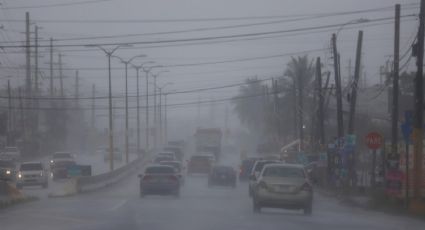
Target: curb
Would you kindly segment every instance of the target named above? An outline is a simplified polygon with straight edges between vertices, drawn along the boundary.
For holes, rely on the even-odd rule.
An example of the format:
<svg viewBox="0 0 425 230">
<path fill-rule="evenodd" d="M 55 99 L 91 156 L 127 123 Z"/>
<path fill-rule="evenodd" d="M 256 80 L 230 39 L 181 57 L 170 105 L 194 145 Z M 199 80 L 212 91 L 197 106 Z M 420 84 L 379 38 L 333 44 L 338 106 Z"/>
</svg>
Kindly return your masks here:
<svg viewBox="0 0 425 230">
<path fill-rule="evenodd" d="M 8 200 L 2 201 L 0 201 L 0 209 L 4 209 L 12 206 L 24 203 L 33 202 L 31 201 L 36 201 L 40 198 L 37 197 L 31 196 L 29 197 L 18 197 L 12 198 Z"/>
</svg>

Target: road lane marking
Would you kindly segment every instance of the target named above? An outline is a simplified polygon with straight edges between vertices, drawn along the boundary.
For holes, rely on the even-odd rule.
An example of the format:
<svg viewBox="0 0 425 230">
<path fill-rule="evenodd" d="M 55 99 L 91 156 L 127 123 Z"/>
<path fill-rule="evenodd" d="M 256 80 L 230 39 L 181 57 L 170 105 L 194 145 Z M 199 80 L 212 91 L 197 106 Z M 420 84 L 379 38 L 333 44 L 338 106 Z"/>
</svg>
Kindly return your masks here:
<svg viewBox="0 0 425 230">
<path fill-rule="evenodd" d="M 117 204 L 114 206 L 108 209 L 108 211 L 114 211 L 120 208 L 125 205 L 128 201 L 129 200 L 123 200 L 121 201 Z"/>
</svg>

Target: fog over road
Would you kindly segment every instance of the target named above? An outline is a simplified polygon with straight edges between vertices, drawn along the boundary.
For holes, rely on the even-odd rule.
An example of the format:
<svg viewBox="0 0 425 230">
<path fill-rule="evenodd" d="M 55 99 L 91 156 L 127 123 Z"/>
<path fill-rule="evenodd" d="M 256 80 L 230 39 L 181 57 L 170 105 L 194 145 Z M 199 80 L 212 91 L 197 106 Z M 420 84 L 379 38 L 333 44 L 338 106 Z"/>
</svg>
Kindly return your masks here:
<svg viewBox="0 0 425 230">
<path fill-rule="evenodd" d="M 339 204 L 336 199 L 324 196 L 319 193 L 315 193 L 312 216 L 304 216 L 301 211 L 270 209 L 264 208 L 261 213 L 255 214 L 252 209 L 252 203 L 248 196 L 247 183 L 239 183 L 236 189 L 218 187 L 208 188 L 205 176 L 192 176 L 187 178 L 186 183 L 182 188 L 181 196 L 177 198 L 170 196 L 148 196 L 143 198 L 139 197 L 138 179 L 136 173 L 112 187 L 97 192 L 89 193 L 67 198 L 47 198 L 34 202 L 20 205 L 0 211 L 0 221 L 3 229 L 11 230 L 18 229 L 46 230 L 53 229 L 88 229 L 92 230 L 125 229 L 185 229 L 189 230 L 204 229 L 375 229 L 423 229 L 423 221 L 405 217 L 395 216 L 390 216 L 386 214 L 349 207 Z M 236 162 L 237 155 L 233 155 L 230 159 L 225 159 L 226 162 Z"/>
</svg>

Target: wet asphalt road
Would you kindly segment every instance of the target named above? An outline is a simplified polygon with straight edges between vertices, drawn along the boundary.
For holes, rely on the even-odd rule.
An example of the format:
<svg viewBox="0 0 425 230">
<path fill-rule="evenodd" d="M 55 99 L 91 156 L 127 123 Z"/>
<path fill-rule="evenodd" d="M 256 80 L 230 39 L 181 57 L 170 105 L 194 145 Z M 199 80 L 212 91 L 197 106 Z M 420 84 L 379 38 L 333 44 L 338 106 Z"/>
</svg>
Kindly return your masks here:
<svg viewBox="0 0 425 230">
<path fill-rule="evenodd" d="M 376 230 L 407 229 L 424 229 L 425 221 L 405 217 L 393 216 L 381 213 L 349 207 L 339 204 L 335 199 L 316 193 L 313 206 L 313 216 L 304 216 L 301 210 L 295 210 L 263 209 L 260 214 L 253 213 L 251 202 L 248 196 L 246 183 L 239 183 L 236 189 L 219 187 L 208 188 L 206 178 L 202 176 L 187 177 L 179 198 L 168 196 L 148 196 L 143 198 L 139 198 L 138 181 L 137 175 L 134 175 L 114 186 L 94 193 L 83 194 L 67 198 L 43 198 L 35 202 L 20 205 L 0 211 L 1 230 L 28 229 L 34 230 L 67 229 L 87 229 L 91 230 L 134 229 L 160 230 L 169 229 L 177 230 L 220 229 L 245 230 L 256 229 L 313 229 L 317 230 L 324 229 L 372 229 Z"/>
</svg>

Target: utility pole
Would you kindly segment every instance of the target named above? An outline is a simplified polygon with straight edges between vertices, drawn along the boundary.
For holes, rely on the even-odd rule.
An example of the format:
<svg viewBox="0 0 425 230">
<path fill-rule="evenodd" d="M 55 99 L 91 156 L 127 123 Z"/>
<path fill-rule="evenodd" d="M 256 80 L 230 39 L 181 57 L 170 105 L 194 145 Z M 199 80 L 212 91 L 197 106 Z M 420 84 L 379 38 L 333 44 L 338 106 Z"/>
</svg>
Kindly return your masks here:
<svg viewBox="0 0 425 230">
<path fill-rule="evenodd" d="M 35 26 L 35 59 L 35 73 L 34 71 L 35 79 L 35 84 L 34 89 L 35 87 L 35 92 L 36 96 L 38 96 L 39 84 L 38 86 L 39 82 L 38 75 L 39 75 L 38 64 L 38 31 L 39 27 L 37 26 Z"/>
<path fill-rule="evenodd" d="M 27 97 L 31 97 L 31 56 L 30 37 L 30 19 L 29 12 L 26 12 L 26 95 Z"/>
<path fill-rule="evenodd" d="M 394 156 L 398 154 L 398 130 L 399 108 L 399 57 L 400 35 L 400 4 L 395 4 L 395 23 L 394 46 L 394 57 L 393 84 L 392 119 L 392 126 L 391 147 L 391 154 Z"/>
<path fill-rule="evenodd" d="M 154 149 L 157 149 L 157 99 L 156 101 L 157 97 L 157 83 L 156 85 L 157 79 L 157 75 L 155 75 L 153 74 L 152 76 L 154 80 L 154 90 L 153 95 L 154 93 L 154 97 L 153 110 L 154 108 L 153 115 L 153 121 L 154 127 L 153 125 L 154 135 Z"/>
<path fill-rule="evenodd" d="M 358 34 L 357 49 L 356 53 L 355 68 L 354 80 L 352 86 L 350 104 L 349 122 L 348 127 L 348 134 L 354 134 L 354 125 L 356 106 L 357 94 L 358 82 L 360 77 L 360 73 L 361 57 L 362 49 L 363 31 L 360 30 Z"/>
<path fill-rule="evenodd" d="M 165 93 L 164 98 L 165 96 L 164 101 L 164 118 L 165 120 L 164 125 L 164 129 L 165 143 L 168 143 L 168 125 L 167 108 L 167 99 L 168 93 Z"/>
<path fill-rule="evenodd" d="M 137 115 L 137 150 L 139 153 L 140 149 L 140 104 L 139 99 L 140 101 L 139 90 L 139 71 L 141 67 L 142 66 L 134 66 L 134 67 L 136 70 L 136 103 L 137 107 L 136 111 Z M 148 132 L 145 134 L 148 135 Z M 146 109 L 148 109 L 147 107 Z M 146 150 L 147 152 L 147 149 Z"/>
<path fill-rule="evenodd" d="M 23 106 L 25 105 L 23 105 L 22 90 L 20 86 L 18 89 L 19 104 L 20 110 L 20 114 L 21 122 L 20 122 L 22 125 L 22 133 L 25 134 L 26 132 L 26 122 L 24 110 Z"/>
<path fill-rule="evenodd" d="M 9 78 L 7 82 L 8 92 L 8 118 L 7 139 L 7 143 L 10 147 L 13 142 L 14 144 L 14 141 L 11 141 L 11 136 L 13 128 L 12 125 L 12 118 L 13 120 L 12 113 L 12 107 L 11 94 L 11 90 L 10 81 Z"/>
<path fill-rule="evenodd" d="M 303 150 L 304 150 L 304 115 L 303 96 L 303 90 L 304 86 L 303 77 L 301 76 L 299 76 L 298 81 L 298 94 L 299 102 L 298 100 L 299 110 L 299 125 L 300 149 Z"/>
<path fill-rule="evenodd" d="M 295 139 L 299 139 L 298 132 L 298 109 L 297 100 L 297 96 L 296 83 L 294 78 L 292 86 L 293 90 L 292 89 L 293 97 L 293 103 L 294 109 L 293 107 L 294 115 L 294 137 Z"/>
<path fill-rule="evenodd" d="M 78 104 L 79 100 L 79 72 L 80 71 L 76 70 L 75 75 L 75 99 L 76 107 L 77 107 L 79 103 Z"/>
<path fill-rule="evenodd" d="M 95 88 L 95 84 L 92 84 L 92 98 L 91 115 L 91 122 L 92 138 L 92 142 L 93 150 L 92 148 L 93 153 L 95 152 L 97 139 L 96 136 L 96 132 L 95 115 L 95 99 L 96 93 Z"/>
<path fill-rule="evenodd" d="M 50 50 L 49 48 L 50 54 L 50 84 L 49 86 L 50 96 L 53 96 L 54 92 L 53 94 L 54 90 L 53 92 L 54 87 L 53 80 L 54 76 L 53 78 L 53 38 L 50 38 Z"/>
<path fill-rule="evenodd" d="M 338 144 L 340 141 L 342 137 L 343 139 L 344 133 L 343 121 L 342 106 L 341 83 L 341 81 L 339 73 L 339 60 L 338 62 L 339 56 L 337 50 L 336 39 L 336 35 L 334 34 L 333 33 L 332 38 L 333 56 L 334 62 L 334 66 L 335 82 L 336 90 L 337 110 L 337 116 L 338 136 Z"/>
<path fill-rule="evenodd" d="M 425 0 L 421 0 L 419 20 L 420 21 L 417 37 L 417 42 L 414 46 L 414 50 L 417 60 L 417 71 L 414 84 L 415 85 L 414 98 L 415 96 L 414 113 L 414 125 L 413 129 L 414 143 L 414 173 L 413 177 L 414 181 L 414 192 L 413 190 L 414 199 L 418 201 L 412 203 L 419 203 L 421 196 L 422 173 L 423 155 L 422 157 L 423 151 L 423 102 L 424 98 L 423 93 L 423 69 L 424 47 L 424 40 L 425 6 Z"/>
<path fill-rule="evenodd" d="M 158 107 L 159 109 L 158 113 L 159 119 L 159 144 L 161 145 L 163 144 L 162 129 L 162 88 L 159 88 L 159 103 Z"/>
<path fill-rule="evenodd" d="M 316 76 L 317 90 L 319 107 L 318 112 L 319 112 L 318 117 L 318 125 L 320 145 L 324 145 L 325 143 L 325 139 L 324 120 L 324 107 L 323 109 L 324 103 L 324 98 L 322 90 L 322 83 L 321 62 L 320 57 L 317 57 L 316 62 Z"/>
<path fill-rule="evenodd" d="M 60 86 L 60 95 L 63 99 L 64 95 L 63 78 L 62 65 L 62 55 L 60 52 L 58 55 L 59 66 L 59 70 Z"/>
</svg>

